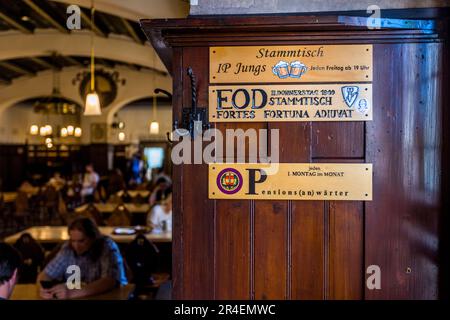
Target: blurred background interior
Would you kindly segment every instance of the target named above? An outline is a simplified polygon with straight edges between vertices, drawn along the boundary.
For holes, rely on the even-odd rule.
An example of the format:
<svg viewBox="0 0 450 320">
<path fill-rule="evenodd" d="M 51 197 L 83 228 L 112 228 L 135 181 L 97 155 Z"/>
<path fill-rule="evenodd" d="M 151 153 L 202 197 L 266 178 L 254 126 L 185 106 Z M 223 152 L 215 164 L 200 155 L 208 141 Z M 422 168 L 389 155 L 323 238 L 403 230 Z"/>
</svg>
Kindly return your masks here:
<svg viewBox="0 0 450 320">
<path fill-rule="evenodd" d="M 133 1 L 109 0 L 86 1 L 82 0 L 61 1 L 39 0 L 0 0 L 0 239 L 17 246 L 25 257 L 26 267 L 21 274 L 20 283 L 35 283 L 37 275 L 64 240 L 68 238 L 66 227 L 71 220 L 81 215 L 92 217 L 106 234 L 112 236 L 126 257 L 131 243 L 139 233 L 144 233 L 147 239 L 156 249 L 156 259 L 149 269 L 152 278 L 151 289 L 143 294 L 146 298 L 153 298 L 159 285 L 171 279 L 171 227 L 165 223 L 160 233 L 155 232 L 149 216 L 153 207 L 159 204 L 158 191 L 171 188 L 170 144 L 165 133 L 171 131 L 172 121 L 171 100 L 172 82 L 171 77 L 142 32 L 138 20 L 144 18 L 167 18 L 186 17 L 189 9 L 188 1 L 137 0 Z M 73 3 L 81 9 L 72 22 L 72 29 L 67 28 L 68 18 L 77 11 L 67 11 Z M 118 226 L 130 228 L 121 231 L 127 235 L 115 232 Z M 147 225 L 147 229 L 134 227 Z M 78 28 L 76 17 L 80 18 Z"/>
</svg>

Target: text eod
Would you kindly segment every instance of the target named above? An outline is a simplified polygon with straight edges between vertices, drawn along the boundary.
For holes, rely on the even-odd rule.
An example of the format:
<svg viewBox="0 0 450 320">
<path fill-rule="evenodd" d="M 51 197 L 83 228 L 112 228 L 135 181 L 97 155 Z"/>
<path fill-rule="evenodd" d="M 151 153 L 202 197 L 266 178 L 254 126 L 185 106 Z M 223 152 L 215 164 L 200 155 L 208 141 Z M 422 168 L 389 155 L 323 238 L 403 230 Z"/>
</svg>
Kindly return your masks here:
<svg viewBox="0 0 450 320">
<path fill-rule="evenodd" d="M 255 88 L 248 90 L 240 88 L 236 90 L 230 89 L 216 89 L 217 99 L 217 110 L 220 118 L 220 112 L 234 109 L 238 111 L 242 111 L 246 109 L 249 113 L 248 117 L 250 118 L 254 117 L 254 112 L 250 110 L 265 108 L 264 107 L 268 104 L 268 96 L 266 92 L 261 89 Z"/>
</svg>

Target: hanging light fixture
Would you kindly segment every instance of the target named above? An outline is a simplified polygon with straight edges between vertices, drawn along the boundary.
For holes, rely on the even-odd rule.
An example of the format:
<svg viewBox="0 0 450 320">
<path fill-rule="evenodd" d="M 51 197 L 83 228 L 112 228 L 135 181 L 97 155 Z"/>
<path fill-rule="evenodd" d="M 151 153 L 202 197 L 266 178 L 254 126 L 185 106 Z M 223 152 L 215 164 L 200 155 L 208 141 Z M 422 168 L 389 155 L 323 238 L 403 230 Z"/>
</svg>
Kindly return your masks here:
<svg viewBox="0 0 450 320">
<path fill-rule="evenodd" d="M 46 125 L 45 127 L 46 135 L 52 135 L 53 131 L 52 126 L 50 125 Z"/>
<path fill-rule="evenodd" d="M 99 97 L 95 90 L 95 81 L 94 46 L 94 34 L 93 30 L 94 20 L 94 11 L 95 11 L 94 7 L 93 0 L 92 0 L 91 5 L 91 63 L 91 87 L 90 93 L 87 94 L 86 99 L 84 114 L 86 116 L 97 115 L 101 115 L 101 109 Z"/>
<path fill-rule="evenodd" d="M 74 136 L 77 137 L 81 137 L 82 133 L 82 129 L 80 127 L 76 127 L 74 131 Z"/>
<path fill-rule="evenodd" d="M 30 134 L 33 135 L 38 135 L 39 131 L 39 127 L 36 125 L 31 125 L 30 128 Z"/>
<path fill-rule="evenodd" d="M 154 134 L 155 135 L 159 134 L 159 124 L 156 120 L 156 115 L 157 99 L 155 94 L 153 97 L 153 120 L 150 125 L 150 134 Z"/>
<path fill-rule="evenodd" d="M 150 126 L 149 131 L 151 135 L 158 135 L 159 133 L 159 123 L 158 123 L 156 114 L 157 110 L 157 101 L 156 92 L 154 92 L 153 99 L 153 120 L 150 124 Z M 154 72 L 152 78 L 153 82 L 153 86 L 155 89 L 156 83 L 155 74 Z M 157 55 L 153 55 L 153 67 L 156 71 L 156 63 L 155 56 Z"/>
<path fill-rule="evenodd" d="M 124 141 L 126 136 L 125 137 L 125 133 L 123 132 L 119 132 L 118 135 L 118 140 L 120 141 Z"/>
</svg>

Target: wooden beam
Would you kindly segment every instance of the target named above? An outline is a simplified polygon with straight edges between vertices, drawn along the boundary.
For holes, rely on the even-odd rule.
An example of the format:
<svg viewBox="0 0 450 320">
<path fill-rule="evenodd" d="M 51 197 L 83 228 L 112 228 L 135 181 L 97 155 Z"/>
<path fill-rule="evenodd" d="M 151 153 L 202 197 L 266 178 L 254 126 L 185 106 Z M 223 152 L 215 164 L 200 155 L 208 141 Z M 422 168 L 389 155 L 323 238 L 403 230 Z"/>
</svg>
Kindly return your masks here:
<svg viewBox="0 0 450 320">
<path fill-rule="evenodd" d="M 0 79 L 0 85 L 8 85 L 12 83 L 12 81 L 7 79 L 1 78 Z"/>
<path fill-rule="evenodd" d="M 33 75 L 37 74 L 35 72 L 24 69 L 10 62 L 2 61 L 0 61 L 0 67 L 4 68 L 17 73 L 27 75 Z"/>
<path fill-rule="evenodd" d="M 3 12 L 0 7 L 0 19 L 4 20 L 4 21 L 12 27 L 19 30 L 24 33 L 30 34 L 34 32 L 33 31 L 23 25 L 19 22 L 11 18 L 4 12 Z"/>
<path fill-rule="evenodd" d="M 29 59 L 35 63 L 38 64 L 43 67 L 49 69 L 53 69 L 54 67 L 53 65 L 38 57 L 30 57 Z"/>
<path fill-rule="evenodd" d="M 31 0 L 23 0 L 23 2 L 27 4 L 33 10 L 45 20 L 60 31 L 64 33 L 69 33 L 69 30 L 64 26 L 63 26 L 55 20 L 46 12 L 38 6 Z"/>
<path fill-rule="evenodd" d="M 69 56 L 62 56 L 63 59 L 70 63 L 74 65 L 83 66 L 85 65 L 81 62 L 77 60 L 76 59 Z"/>
<path fill-rule="evenodd" d="M 106 59 L 96 58 L 96 64 L 98 65 L 100 64 L 112 69 L 114 68 L 115 64 Z"/>
<path fill-rule="evenodd" d="M 89 25 L 90 28 L 98 35 L 102 37 L 106 37 L 108 35 L 106 34 L 96 26 L 95 21 L 93 25 L 90 18 L 90 17 L 86 15 L 83 11 L 82 9 L 81 12 L 81 17 L 84 22 Z"/>
<path fill-rule="evenodd" d="M 143 42 L 136 33 L 134 29 L 130 23 L 129 22 L 129 21 L 123 18 L 121 18 L 121 20 L 127 31 L 130 35 L 135 41 L 136 42 L 142 44 Z"/>
</svg>

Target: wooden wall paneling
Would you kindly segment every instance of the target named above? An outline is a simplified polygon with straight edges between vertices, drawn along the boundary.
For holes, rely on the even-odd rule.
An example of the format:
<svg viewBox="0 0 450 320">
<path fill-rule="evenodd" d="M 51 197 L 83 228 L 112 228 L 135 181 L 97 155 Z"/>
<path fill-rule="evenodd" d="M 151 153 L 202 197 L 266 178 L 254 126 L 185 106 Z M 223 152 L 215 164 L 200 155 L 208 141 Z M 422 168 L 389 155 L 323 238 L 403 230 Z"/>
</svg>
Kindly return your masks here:
<svg viewBox="0 0 450 320">
<path fill-rule="evenodd" d="M 183 288 L 183 299 L 212 299 L 214 294 L 214 202 L 208 199 L 208 171 L 207 164 L 192 164 L 183 164 L 183 178 L 181 190 L 183 199 L 183 212 L 190 212 L 182 215 L 183 232 L 182 236 L 183 246 Z M 183 51 L 183 107 L 191 108 L 191 83 L 186 71 L 189 66 L 193 68 L 197 81 L 197 90 L 198 106 L 207 108 L 208 102 L 207 86 L 208 82 L 208 59 L 209 51 L 207 47 L 196 48 L 186 47 Z"/>
<path fill-rule="evenodd" d="M 278 206 L 286 209 L 284 220 L 285 225 L 284 236 L 286 257 L 281 261 L 286 261 L 280 268 L 285 274 L 286 283 L 285 288 L 286 292 L 285 297 L 291 299 L 322 299 L 324 288 L 324 263 L 322 255 L 323 250 L 324 212 L 324 201 L 279 201 Z M 305 122 L 303 123 L 269 123 L 269 129 L 280 129 L 280 163 L 311 162 L 311 123 Z"/>
<path fill-rule="evenodd" d="M 327 263 L 325 272 L 326 280 L 325 296 L 327 299 L 348 300 L 358 300 L 364 298 L 364 287 L 365 283 L 364 270 L 364 207 L 363 202 L 357 201 L 327 201 L 325 207 L 324 259 Z M 352 153 L 346 154 L 341 154 L 346 158 L 333 158 L 331 153 L 326 158 L 314 159 L 313 162 L 328 163 L 365 163 L 364 159 L 356 158 L 350 158 Z M 363 149 L 364 143 L 364 131 L 361 131 L 362 138 L 355 136 L 355 140 L 360 141 L 360 146 L 355 145 L 354 141 L 344 139 L 345 135 L 340 136 L 342 148 L 350 152 L 349 144 L 353 145 L 355 149 Z M 345 133 L 346 127 L 350 133 L 352 129 L 351 123 L 344 123 L 341 132 Z"/>
<path fill-rule="evenodd" d="M 450 145 L 442 141 L 443 145 L 442 156 L 442 179 L 441 184 L 442 188 L 441 197 L 441 201 L 443 206 L 440 215 L 439 237 L 441 240 L 439 246 L 439 259 L 440 263 L 439 274 L 439 298 L 447 300 L 450 298 L 450 234 L 448 231 L 450 224 L 450 218 L 448 214 L 450 207 L 450 198 L 448 195 L 450 191 L 450 166 L 445 164 L 450 164 Z M 442 105 L 447 107 L 450 103 L 450 43 L 450 32 L 448 32 L 450 24 L 450 17 L 447 17 L 445 24 L 446 24 L 447 33 L 443 47 L 443 80 L 443 84 L 440 89 L 440 93 L 443 99 Z M 450 116 L 449 107 L 442 109 L 442 118 L 441 122 L 442 128 L 442 139 L 450 136 Z"/>
<path fill-rule="evenodd" d="M 367 124 L 367 132 L 366 161 L 374 164 L 373 192 L 373 201 L 366 203 L 365 238 L 365 269 L 370 265 L 378 265 L 381 269 L 381 290 L 373 290 L 365 289 L 365 298 L 370 299 L 436 299 L 438 295 L 438 222 L 440 207 L 440 202 L 441 138 L 440 106 L 441 102 L 439 83 L 442 76 L 442 43 L 418 43 L 390 45 L 378 44 L 374 48 L 374 121 Z"/>
<path fill-rule="evenodd" d="M 288 286 L 288 201 L 254 201 L 254 267 L 255 299 L 286 299 L 289 297 Z M 268 143 L 266 147 L 269 157 L 270 145 L 274 143 L 271 139 L 270 130 L 273 128 L 271 124 L 260 124 L 262 128 L 268 128 Z"/>
<path fill-rule="evenodd" d="M 329 263 L 328 267 L 329 281 L 329 299 L 336 299 L 340 300 L 345 299 L 358 300 L 363 298 L 364 274 L 363 250 L 364 246 L 363 221 L 363 203 L 356 201 L 330 201 L 329 204 Z"/>
<path fill-rule="evenodd" d="M 253 270 L 252 266 L 251 237 L 252 235 L 251 230 L 252 214 L 251 209 L 253 205 L 251 201 L 227 200 L 216 200 L 216 222 L 215 227 L 216 233 L 215 244 L 215 299 L 238 299 L 247 300 L 252 298 L 253 294 L 252 282 Z"/>
<path fill-rule="evenodd" d="M 314 138 L 312 142 L 312 157 L 315 158 L 364 158 L 364 122 L 351 122 L 312 122 L 312 130 Z"/>
<path fill-rule="evenodd" d="M 254 255 L 255 245 L 255 227 L 254 222 L 258 214 L 256 211 L 256 202 L 247 200 L 216 200 L 216 221 L 215 225 L 216 235 L 215 241 L 216 245 L 215 253 L 216 279 L 216 299 L 253 299 L 255 296 L 255 289 L 253 284 L 256 282 L 256 275 Z M 241 129 L 245 132 L 248 128 L 257 130 L 266 128 L 266 124 L 238 123 L 217 123 L 215 127 L 222 132 L 225 140 L 227 129 Z M 244 159 L 238 158 L 236 140 L 234 146 L 234 159 L 228 159 L 225 161 L 244 162 L 248 162 L 249 142 L 247 138 L 245 141 L 245 149 L 246 153 Z M 226 156 L 226 143 L 224 141 L 223 150 L 225 158 Z"/>
<path fill-rule="evenodd" d="M 184 209 L 183 206 L 183 165 L 177 165 L 173 164 L 173 173 L 172 177 L 173 187 L 173 228 L 172 251 L 172 272 L 173 270 L 172 283 L 173 288 L 172 297 L 174 299 L 182 299 L 184 290 L 183 284 L 184 270 L 184 253 L 183 230 Z M 184 87 L 183 76 L 184 72 L 183 67 L 183 48 L 174 48 L 172 60 L 173 62 L 173 70 L 172 75 L 173 79 L 172 100 L 172 113 L 173 121 L 181 119 L 181 109 L 183 105 L 183 85 Z"/>
<path fill-rule="evenodd" d="M 327 250 L 326 254 L 328 279 L 327 284 L 327 298 L 340 300 L 344 299 L 349 300 L 356 300 L 364 298 L 365 275 L 364 270 L 364 203 L 359 201 L 327 201 L 326 209 L 327 221 L 325 241 Z M 324 159 L 315 160 L 321 163 L 365 163 L 364 159 L 352 158 L 348 157 L 345 159 L 328 157 Z"/>
<path fill-rule="evenodd" d="M 202 185 L 197 182 L 195 192 L 204 193 L 204 197 L 193 195 L 187 180 L 203 181 L 208 168 L 199 166 L 203 173 L 189 165 L 184 166 L 181 181 L 179 200 L 184 206 L 174 237 L 179 239 L 181 251 L 175 254 L 181 270 L 176 292 L 182 297 L 313 299 L 437 298 L 438 242 L 437 227 L 440 208 L 441 130 L 439 119 L 442 102 L 438 84 L 443 82 L 440 40 L 437 30 L 423 30 L 420 23 L 414 23 L 403 30 L 388 29 L 375 32 L 368 30 L 362 20 L 351 17 L 329 17 L 249 17 L 226 17 L 220 20 L 195 18 L 180 20 L 143 21 L 144 28 L 156 44 L 161 55 L 166 57 L 169 47 L 183 47 L 183 73 L 188 65 L 184 58 L 195 61 L 204 72 L 196 75 L 207 83 L 208 56 L 206 47 L 230 45 L 374 43 L 374 120 L 367 123 L 269 123 L 269 128 L 281 128 L 281 162 L 365 162 L 374 164 L 374 200 L 369 202 L 285 201 L 214 201 L 215 215 L 207 216 L 205 206 L 210 206 Z M 372 264 L 380 265 L 382 273 L 382 290 L 365 290 L 366 268 Z M 180 90 L 185 89 L 184 103 L 190 100 L 189 84 L 184 83 Z M 206 85 L 199 84 L 199 96 L 206 95 Z M 193 224 L 202 219 L 196 229 L 201 235 L 193 234 Z M 219 124 L 220 129 L 242 125 Z M 203 250 L 203 260 L 198 260 L 199 250 Z M 274 271 L 276 262 L 279 266 L 277 275 Z M 211 281 L 210 270 L 215 272 Z M 213 247 L 207 244 L 212 238 Z"/>
</svg>

